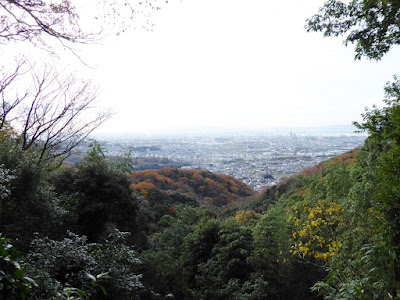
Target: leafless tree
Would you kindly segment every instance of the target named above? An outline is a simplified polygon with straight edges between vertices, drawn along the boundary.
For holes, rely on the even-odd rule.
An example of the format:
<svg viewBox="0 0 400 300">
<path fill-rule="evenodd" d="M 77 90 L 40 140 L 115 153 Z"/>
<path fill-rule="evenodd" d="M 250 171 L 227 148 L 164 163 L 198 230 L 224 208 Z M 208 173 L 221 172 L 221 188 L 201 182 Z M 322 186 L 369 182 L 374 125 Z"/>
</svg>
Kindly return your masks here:
<svg viewBox="0 0 400 300">
<path fill-rule="evenodd" d="M 59 73 L 53 68 L 49 67 L 41 68 L 31 67 L 24 60 L 20 60 L 14 70 L 10 72 L 0 67 L 0 134 L 12 130 L 14 134 L 18 149 L 22 152 L 35 148 L 39 151 L 39 162 L 51 163 L 59 158 L 67 156 L 96 128 L 111 115 L 107 112 L 101 112 L 93 114 L 92 110 L 97 96 L 97 91 L 90 82 L 80 80 L 73 75 L 67 76 Z M 116 26 L 116 35 L 129 27 L 134 15 L 141 14 L 147 21 L 150 16 L 149 12 L 160 9 L 160 2 L 167 3 L 167 0 L 17 0 L 0 0 L 0 45 L 15 41 L 30 42 L 44 46 L 51 52 L 53 47 L 47 43 L 49 37 L 58 40 L 75 54 L 74 49 L 70 48 L 71 43 L 86 43 L 98 40 L 102 27 L 95 34 L 82 28 L 81 17 L 74 3 L 83 3 L 77 1 L 88 1 L 100 6 L 101 15 L 94 14 L 93 18 L 104 19 L 103 25 Z"/>
<path fill-rule="evenodd" d="M 17 79 L 22 75 L 21 70 L 25 64 L 24 61 L 17 61 L 16 68 L 9 74 L 5 71 L 3 66 L 0 70 L 2 77 L 0 81 L 0 94 L 1 98 L 0 117 L 0 131 L 10 122 L 14 121 L 14 119 L 10 117 L 10 113 L 27 97 L 27 91 L 22 95 L 6 95 L 9 87 L 16 83 Z"/>
<path fill-rule="evenodd" d="M 12 40 L 25 41 L 27 40 L 33 42 L 38 39 L 44 34 L 54 37 L 60 40 L 72 41 L 77 42 L 81 42 L 89 38 L 88 34 L 83 33 L 79 24 L 79 19 L 75 8 L 69 0 L 56 1 L 36 0 L 0 0 L 0 42 L 8 42 Z"/>
<path fill-rule="evenodd" d="M 0 0 L 0 43 L 7 43 L 11 41 L 29 41 L 35 43 L 46 44 L 45 37 L 52 37 L 57 39 L 65 46 L 64 42 L 85 43 L 98 40 L 105 27 L 114 27 L 115 34 L 119 34 L 127 28 L 131 26 L 136 16 L 140 16 L 144 17 L 144 27 L 150 27 L 153 25 L 148 21 L 152 13 L 160 9 L 162 4 L 168 3 L 168 0 L 79 0 L 87 2 L 83 5 L 80 2 L 80 6 L 88 6 L 92 5 L 95 11 L 91 18 L 98 23 L 99 27 L 90 32 L 82 28 L 82 20 L 79 9 L 74 5 L 78 0 Z"/>
<path fill-rule="evenodd" d="M 23 61 L 19 61 L 14 71 L 9 74 L 4 72 L 0 78 L 1 105 L 0 114 L 0 132 L 10 127 L 15 131 L 18 150 L 22 152 L 32 149 L 36 149 L 38 156 L 38 162 L 49 164 L 58 159 L 59 161 L 71 154 L 74 149 L 95 129 L 103 122 L 111 116 L 110 112 L 93 112 L 97 96 L 97 89 L 89 82 L 82 81 L 72 75 L 66 76 L 49 67 L 44 67 L 41 72 L 36 72 L 33 67 L 26 70 L 27 64 Z M 31 86 L 26 87 L 29 81 Z"/>
</svg>

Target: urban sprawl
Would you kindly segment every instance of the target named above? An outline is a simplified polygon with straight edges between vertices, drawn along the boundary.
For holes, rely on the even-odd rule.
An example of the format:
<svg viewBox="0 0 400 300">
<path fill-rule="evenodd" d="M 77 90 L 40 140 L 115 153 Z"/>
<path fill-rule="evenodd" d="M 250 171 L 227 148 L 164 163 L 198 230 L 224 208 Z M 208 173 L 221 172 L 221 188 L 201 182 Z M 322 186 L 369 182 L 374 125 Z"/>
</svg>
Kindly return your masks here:
<svg viewBox="0 0 400 300">
<path fill-rule="evenodd" d="M 169 137 L 161 138 L 109 139 L 100 141 L 108 155 L 120 155 L 127 152 L 133 157 L 145 157 L 166 158 L 181 164 L 181 168 L 192 169 L 206 169 L 213 172 L 231 175 L 258 191 L 264 188 L 278 183 L 282 178 L 299 172 L 303 169 L 319 163 L 323 161 L 351 150 L 363 144 L 365 136 L 355 135 L 327 136 L 301 136 L 291 132 L 285 135 L 269 136 L 242 136 L 220 137 Z"/>
</svg>

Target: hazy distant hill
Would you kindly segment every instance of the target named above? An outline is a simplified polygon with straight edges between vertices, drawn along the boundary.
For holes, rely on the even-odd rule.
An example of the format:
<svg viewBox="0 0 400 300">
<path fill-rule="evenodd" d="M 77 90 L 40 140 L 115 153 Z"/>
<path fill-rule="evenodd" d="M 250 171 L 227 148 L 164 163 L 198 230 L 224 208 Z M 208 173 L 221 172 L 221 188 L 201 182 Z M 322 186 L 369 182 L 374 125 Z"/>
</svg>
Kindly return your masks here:
<svg viewBox="0 0 400 300">
<path fill-rule="evenodd" d="M 170 168 L 164 168 L 160 170 L 149 170 L 132 172 L 132 178 L 134 182 L 133 187 L 142 192 L 145 196 L 148 191 L 155 188 L 165 191 L 169 194 L 176 192 L 185 194 L 195 199 L 201 204 L 211 204 L 219 207 L 235 201 L 241 198 L 249 197 L 255 193 L 252 189 L 240 181 L 230 176 L 221 174 L 217 174 L 204 170 L 190 170 Z"/>
<path fill-rule="evenodd" d="M 96 134 L 91 136 L 94 138 L 100 140 L 115 140 L 134 139 L 138 138 L 145 139 L 159 138 L 176 137 L 221 137 L 244 136 L 266 136 L 285 135 L 292 131 L 298 135 L 352 135 L 356 130 L 353 124 L 348 124 L 346 125 L 314 126 L 308 126 L 276 127 L 254 128 L 250 129 L 238 128 L 230 128 L 211 126 L 207 127 L 203 126 L 199 127 L 195 126 L 187 126 L 183 128 L 179 127 L 175 128 L 170 128 L 163 130 L 160 129 L 155 132 L 148 132 L 144 133 L 136 132 L 115 133 L 105 134 Z"/>
</svg>

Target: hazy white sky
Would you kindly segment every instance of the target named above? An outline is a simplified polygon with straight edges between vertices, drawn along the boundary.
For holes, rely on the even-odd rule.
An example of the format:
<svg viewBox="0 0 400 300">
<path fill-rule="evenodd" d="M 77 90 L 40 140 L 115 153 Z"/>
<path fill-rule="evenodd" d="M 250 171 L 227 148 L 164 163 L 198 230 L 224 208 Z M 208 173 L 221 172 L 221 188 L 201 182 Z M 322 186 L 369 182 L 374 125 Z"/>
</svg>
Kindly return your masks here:
<svg viewBox="0 0 400 300">
<path fill-rule="evenodd" d="M 384 84 L 393 78 L 400 63 L 400 50 L 395 48 L 379 62 L 365 60 L 355 62 L 353 46 L 343 47 L 341 39 L 323 38 L 321 33 L 307 33 L 304 28 L 305 20 L 317 12 L 324 0 L 291 0 L 277 1 L 255 0 L 173 0 L 152 19 L 156 25 L 153 32 L 132 30 L 122 36 L 106 38 L 100 45 L 86 47 L 81 56 L 89 65 L 97 66 L 92 70 L 86 68 L 84 72 L 100 85 L 102 105 L 112 108 L 117 114 L 100 128 L 97 132 L 156 132 L 160 129 L 198 126 L 256 128 L 265 127 L 310 126 L 348 124 L 355 120 L 359 120 L 364 108 L 373 104 L 381 104 Z"/>
</svg>

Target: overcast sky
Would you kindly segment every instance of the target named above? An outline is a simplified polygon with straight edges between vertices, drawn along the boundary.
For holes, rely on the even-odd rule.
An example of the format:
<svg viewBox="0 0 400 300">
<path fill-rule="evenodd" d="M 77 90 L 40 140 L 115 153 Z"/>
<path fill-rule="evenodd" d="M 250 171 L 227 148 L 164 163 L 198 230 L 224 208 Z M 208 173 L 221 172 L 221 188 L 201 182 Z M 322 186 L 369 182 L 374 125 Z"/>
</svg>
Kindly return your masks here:
<svg viewBox="0 0 400 300">
<path fill-rule="evenodd" d="M 277 1 L 255 0 L 173 0 L 153 17 L 154 31 L 132 30 L 118 37 L 110 36 L 99 45 L 86 47 L 81 57 L 95 69 L 84 68 L 86 73 L 100 86 L 102 105 L 112 108 L 115 113 L 114 117 L 100 128 L 98 132 L 156 132 L 165 128 L 212 127 L 256 128 L 267 127 L 312 126 L 350 124 L 354 120 L 359 121 L 364 108 L 373 104 L 381 105 L 384 84 L 397 72 L 400 61 L 400 50 L 395 48 L 379 62 L 365 60 L 354 61 L 354 46 L 344 47 L 340 39 L 322 37 L 322 33 L 307 33 L 304 28 L 305 20 L 317 12 L 323 1 L 319 0 L 293 0 Z"/>
</svg>

